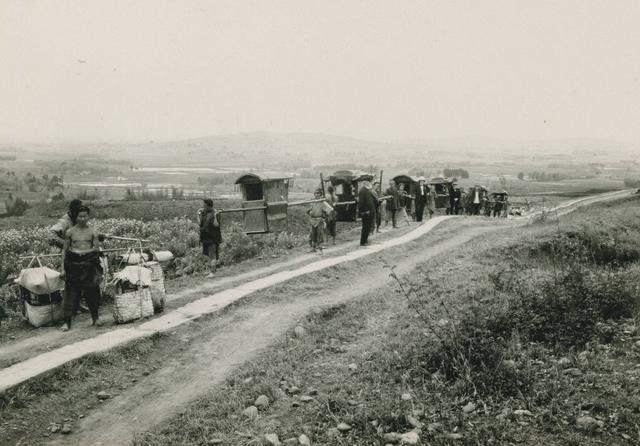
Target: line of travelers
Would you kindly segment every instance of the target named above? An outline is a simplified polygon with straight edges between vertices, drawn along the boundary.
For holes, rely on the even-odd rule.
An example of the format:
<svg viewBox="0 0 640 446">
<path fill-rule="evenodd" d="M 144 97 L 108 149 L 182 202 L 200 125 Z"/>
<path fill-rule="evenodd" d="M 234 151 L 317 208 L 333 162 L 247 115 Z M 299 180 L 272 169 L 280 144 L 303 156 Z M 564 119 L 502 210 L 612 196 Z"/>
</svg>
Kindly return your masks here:
<svg viewBox="0 0 640 446">
<path fill-rule="evenodd" d="M 398 221 L 411 225 L 412 221 L 421 223 L 425 217 L 432 218 L 438 206 L 438 194 L 434 185 L 428 185 L 424 177 L 420 177 L 412 195 L 407 191 L 404 184 L 390 180 L 388 188 L 383 193 L 380 182 L 361 181 L 357 197 L 358 214 L 362 222 L 360 245 L 365 247 L 369 242 L 369 236 L 375 232 L 380 232 L 383 221 L 386 227 L 390 222 L 393 228 L 398 228 Z M 444 210 L 447 215 L 478 215 L 498 217 L 507 217 L 509 206 L 507 191 L 490 194 L 485 187 L 479 186 L 469 187 L 466 191 L 450 182 L 445 188 Z M 311 219 L 309 242 L 313 251 L 322 251 L 325 243 L 330 237 L 335 245 L 336 229 L 336 206 L 340 203 L 333 187 L 329 186 L 323 200 L 323 188 L 316 189 L 314 196 L 318 201 L 307 211 Z"/>
</svg>

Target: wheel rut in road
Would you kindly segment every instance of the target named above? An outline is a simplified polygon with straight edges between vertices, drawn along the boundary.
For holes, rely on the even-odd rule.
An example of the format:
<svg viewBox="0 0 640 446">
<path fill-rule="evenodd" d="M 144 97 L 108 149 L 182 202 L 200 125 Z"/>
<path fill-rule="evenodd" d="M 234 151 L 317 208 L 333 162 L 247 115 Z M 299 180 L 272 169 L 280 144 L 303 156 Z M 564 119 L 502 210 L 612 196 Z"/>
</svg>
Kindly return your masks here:
<svg viewBox="0 0 640 446">
<path fill-rule="evenodd" d="M 469 227 L 445 240 L 426 246 L 422 239 L 400 250 L 384 251 L 379 258 L 364 257 L 348 267 L 348 277 L 342 277 L 329 289 L 324 288 L 310 293 L 308 285 L 314 276 L 303 276 L 294 283 L 289 283 L 264 291 L 266 295 L 235 308 L 226 314 L 215 319 L 198 321 L 210 335 L 191 340 L 185 350 L 168 358 L 162 369 L 148 376 L 126 392 L 105 403 L 77 424 L 72 435 L 54 440 L 49 444 L 60 445 L 128 445 L 136 433 L 149 430 L 162 421 L 178 413 L 182 407 L 202 396 L 215 385 L 219 384 L 239 365 L 249 360 L 281 337 L 314 308 L 338 305 L 380 290 L 389 284 L 388 270 L 384 263 L 394 264 L 397 274 L 407 273 L 420 264 L 439 257 L 473 239 L 499 228 L 485 223 L 481 226 Z M 333 269 L 332 274 L 345 275 Z M 276 296 L 278 301 L 269 303 Z M 184 327 L 177 331 L 189 329 Z"/>
</svg>

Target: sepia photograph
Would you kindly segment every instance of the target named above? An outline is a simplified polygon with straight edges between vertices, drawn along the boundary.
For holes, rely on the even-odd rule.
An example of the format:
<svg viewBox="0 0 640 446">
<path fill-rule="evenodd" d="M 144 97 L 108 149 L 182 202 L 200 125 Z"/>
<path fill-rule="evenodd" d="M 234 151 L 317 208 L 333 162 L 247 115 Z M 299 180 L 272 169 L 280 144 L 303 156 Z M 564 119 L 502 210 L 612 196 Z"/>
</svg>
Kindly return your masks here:
<svg viewBox="0 0 640 446">
<path fill-rule="evenodd" d="M 632 0 L 39 0 L 0 0 L 0 446 L 520 446 L 640 445 L 640 2 Z"/>
</svg>

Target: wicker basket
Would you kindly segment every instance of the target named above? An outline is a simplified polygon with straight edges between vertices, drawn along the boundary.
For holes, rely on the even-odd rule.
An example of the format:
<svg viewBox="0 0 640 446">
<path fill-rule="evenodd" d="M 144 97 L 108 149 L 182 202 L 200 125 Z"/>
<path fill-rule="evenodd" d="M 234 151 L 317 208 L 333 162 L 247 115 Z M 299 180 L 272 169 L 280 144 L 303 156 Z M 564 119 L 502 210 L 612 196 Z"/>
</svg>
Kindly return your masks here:
<svg viewBox="0 0 640 446">
<path fill-rule="evenodd" d="M 62 320 L 64 315 L 63 312 L 63 307 L 61 302 L 56 302 L 45 305 L 32 305 L 25 300 L 24 305 L 25 316 L 31 325 L 35 327 L 40 327 L 54 324 Z"/>
<path fill-rule="evenodd" d="M 116 323 L 124 323 L 154 315 L 154 311 L 150 289 L 145 287 L 140 289 L 117 293 L 114 297 L 113 316 Z"/>
</svg>

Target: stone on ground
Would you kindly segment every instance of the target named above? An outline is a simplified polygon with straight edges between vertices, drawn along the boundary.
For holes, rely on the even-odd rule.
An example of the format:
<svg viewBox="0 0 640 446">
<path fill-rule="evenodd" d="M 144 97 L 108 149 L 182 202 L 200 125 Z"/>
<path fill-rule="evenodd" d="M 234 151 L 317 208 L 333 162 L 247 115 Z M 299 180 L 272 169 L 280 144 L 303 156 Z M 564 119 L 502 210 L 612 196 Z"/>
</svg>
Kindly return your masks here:
<svg viewBox="0 0 640 446">
<path fill-rule="evenodd" d="M 255 406 L 259 408 L 267 408 L 270 404 L 270 398 L 265 395 L 261 395 L 256 398 L 256 399 L 254 403 Z"/>
<path fill-rule="evenodd" d="M 299 325 L 295 327 L 294 332 L 296 337 L 300 338 L 304 336 L 305 334 L 305 328 Z"/>
<path fill-rule="evenodd" d="M 578 429 L 587 431 L 591 432 L 603 427 L 604 423 L 589 416 L 585 416 L 576 418 L 576 426 Z"/>
<path fill-rule="evenodd" d="M 301 446 L 311 446 L 311 442 L 308 436 L 304 434 L 302 434 L 298 437 L 298 441 Z"/>
<path fill-rule="evenodd" d="M 474 411 L 476 410 L 476 406 L 474 403 L 470 402 L 463 407 L 463 411 L 465 414 L 469 414 Z"/>
<path fill-rule="evenodd" d="M 280 442 L 277 434 L 265 434 L 264 438 L 264 442 L 265 446 L 280 446 L 282 442 Z"/>
<path fill-rule="evenodd" d="M 343 422 L 344 423 L 340 423 L 337 425 L 337 429 L 341 432 L 346 432 L 352 429 L 350 425 Z"/>
<path fill-rule="evenodd" d="M 258 408 L 255 406 L 250 406 L 243 410 L 243 415 L 249 419 L 253 419 L 257 417 L 258 415 Z"/>
<path fill-rule="evenodd" d="M 401 435 L 400 444 L 403 445 L 416 445 L 419 443 L 420 439 L 418 433 L 414 431 L 410 431 Z"/>
</svg>

